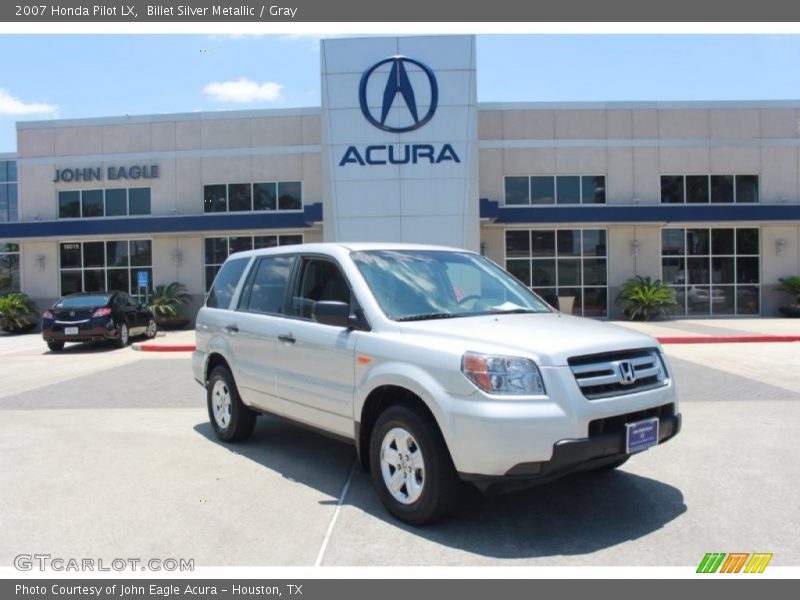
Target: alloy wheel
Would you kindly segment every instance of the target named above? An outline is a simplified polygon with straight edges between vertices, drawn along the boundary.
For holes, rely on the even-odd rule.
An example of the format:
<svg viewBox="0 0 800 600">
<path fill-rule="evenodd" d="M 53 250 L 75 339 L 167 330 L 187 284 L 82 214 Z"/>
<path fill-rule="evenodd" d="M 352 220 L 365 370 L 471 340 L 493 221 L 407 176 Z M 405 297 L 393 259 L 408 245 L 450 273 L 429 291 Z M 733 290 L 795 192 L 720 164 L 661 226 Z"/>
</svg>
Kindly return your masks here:
<svg viewBox="0 0 800 600">
<path fill-rule="evenodd" d="M 416 440 L 408 431 L 400 427 L 395 427 L 387 432 L 383 439 L 381 446 L 380 465 L 384 483 L 387 489 L 396 500 L 403 504 L 411 504 L 418 500 L 424 490 L 425 480 L 425 467 L 422 452 Z"/>
</svg>

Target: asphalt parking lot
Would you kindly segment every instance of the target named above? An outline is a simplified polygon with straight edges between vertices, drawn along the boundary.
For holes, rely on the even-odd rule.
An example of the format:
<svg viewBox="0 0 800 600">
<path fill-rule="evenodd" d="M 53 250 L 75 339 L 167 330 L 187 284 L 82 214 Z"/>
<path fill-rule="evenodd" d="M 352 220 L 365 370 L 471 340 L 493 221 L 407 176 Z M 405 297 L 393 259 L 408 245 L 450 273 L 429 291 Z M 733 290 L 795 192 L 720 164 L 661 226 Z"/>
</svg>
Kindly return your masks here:
<svg viewBox="0 0 800 600">
<path fill-rule="evenodd" d="M 17 553 L 45 553 L 65 557 L 174 557 L 195 559 L 197 566 L 368 565 L 589 565 L 694 566 L 706 552 L 773 552 L 772 565 L 800 565 L 800 504 L 797 499 L 800 457 L 800 343 L 666 345 L 679 389 L 685 429 L 675 440 L 635 457 L 617 472 L 574 476 L 546 486 L 490 499 L 472 493 L 452 519 L 419 530 L 395 522 L 381 507 L 367 474 L 354 467 L 356 454 L 350 446 L 265 417 L 259 419 L 254 436 L 244 444 L 229 447 L 216 442 L 207 421 L 203 390 L 192 380 L 189 353 L 152 354 L 79 344 L 53 355 L 36 335 L 0 338 L 0 470 L 1 474 L 0 566 L 10 566 Z"/>
</svg>

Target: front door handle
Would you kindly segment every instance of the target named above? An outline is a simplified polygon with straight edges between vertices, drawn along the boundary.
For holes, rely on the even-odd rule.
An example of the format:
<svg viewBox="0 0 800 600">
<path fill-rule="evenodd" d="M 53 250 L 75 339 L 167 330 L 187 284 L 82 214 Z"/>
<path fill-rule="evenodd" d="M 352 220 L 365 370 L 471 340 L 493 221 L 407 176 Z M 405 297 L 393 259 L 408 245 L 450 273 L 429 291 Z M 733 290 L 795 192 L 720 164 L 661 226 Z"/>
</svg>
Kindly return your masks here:
<svg viewBox="0 0 800 600">
<path fill-rule="evenodd" d="M 234 323 L 235 324 L 230 324 L 225 326 L 224 328 L 228 333 L 233 334 L 238 333 L 239 331 L 238 325 Z"/>
<path fill-rule="evenodd" d="M 297 341 L 291 333 L 286 333 L 288 334 L 284 334 L 278 335 L 278 340 L 289 344 L 293 344 Z"/>
</svg>

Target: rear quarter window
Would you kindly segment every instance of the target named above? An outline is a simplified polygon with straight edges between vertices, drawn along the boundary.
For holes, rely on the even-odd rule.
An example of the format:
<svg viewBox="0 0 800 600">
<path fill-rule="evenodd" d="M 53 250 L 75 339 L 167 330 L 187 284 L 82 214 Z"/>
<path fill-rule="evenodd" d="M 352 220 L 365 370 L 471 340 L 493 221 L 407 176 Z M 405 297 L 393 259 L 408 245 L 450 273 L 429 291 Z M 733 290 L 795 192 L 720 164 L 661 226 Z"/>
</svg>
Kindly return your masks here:
<svg viewBox="0 0 800 600">
<path fill-rule="evenodd" d="M 215 279 L 206 301 L 206 307 L 228 309 L 237 286 L 250 259 L 248 258 L 240 258 L 226 262 L 217 275 Z"/>
</svg>

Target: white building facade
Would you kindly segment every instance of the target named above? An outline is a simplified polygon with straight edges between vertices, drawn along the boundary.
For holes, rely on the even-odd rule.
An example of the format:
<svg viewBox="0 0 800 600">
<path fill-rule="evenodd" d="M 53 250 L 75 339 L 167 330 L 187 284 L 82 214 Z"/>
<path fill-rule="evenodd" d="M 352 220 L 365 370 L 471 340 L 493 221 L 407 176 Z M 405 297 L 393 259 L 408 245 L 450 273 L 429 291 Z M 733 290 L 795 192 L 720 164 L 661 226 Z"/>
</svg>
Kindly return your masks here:
<svg viewBox="0 0 800 600">
<path fill-rule="evenodd" d="M 790 299 L 774 289 L 779 278 L 800 273 L 800 102 L 477 103 L 475 41 L 472 36 L 327 39 L 321 47 L 322 104 L 320 108 L 220 112 L 18 123 L 17 153 L 0 156 L 0 293 L 20 288 L 43 307 L 67 292 L 109 288 L 137 293 L 141 276 L 150 288 L 178 280 L 194 295 L 195 313 L 219 266 L 231 252 L 259 247 L 319 241 L 401 241 L 443 244 L 482 252 L 562 310 L 599 318 L 620 316 L 614 301 L 621 285 L 635 275 L 651 276 L 676 287 L 681 313 L 690 316 L 774 315 Z"/>
</svg>

